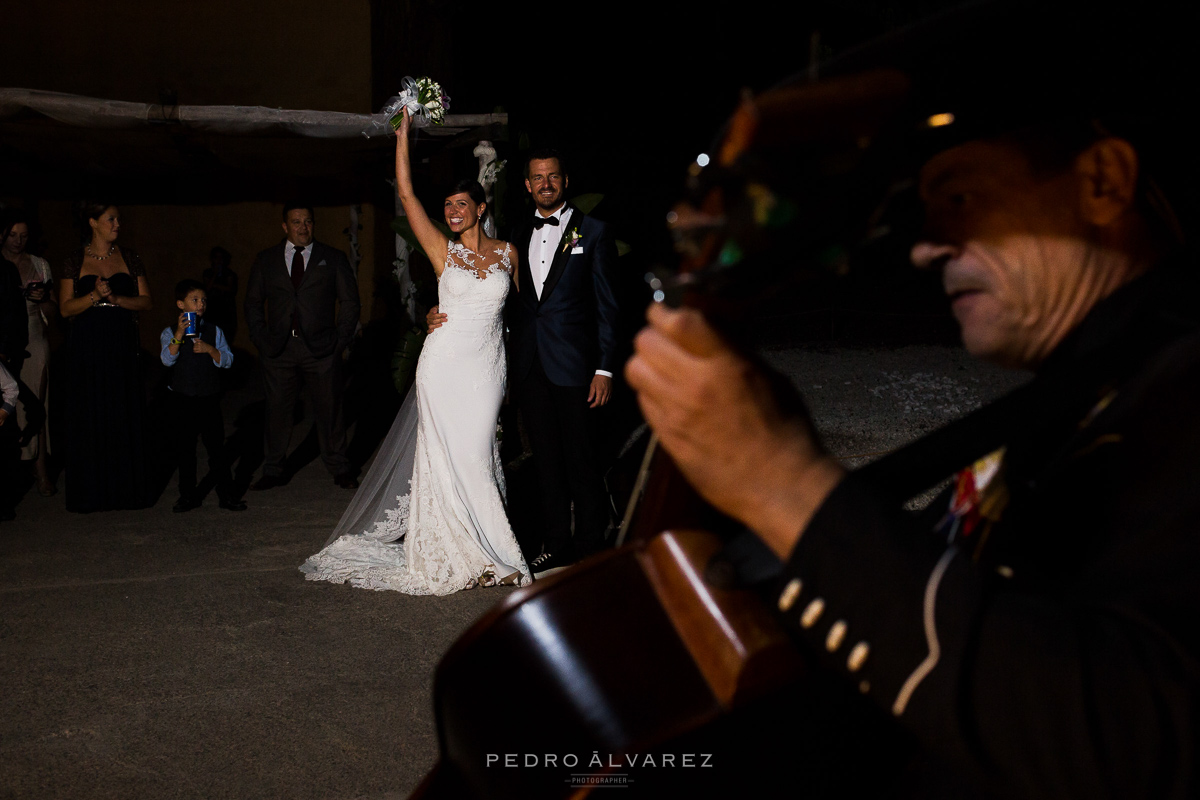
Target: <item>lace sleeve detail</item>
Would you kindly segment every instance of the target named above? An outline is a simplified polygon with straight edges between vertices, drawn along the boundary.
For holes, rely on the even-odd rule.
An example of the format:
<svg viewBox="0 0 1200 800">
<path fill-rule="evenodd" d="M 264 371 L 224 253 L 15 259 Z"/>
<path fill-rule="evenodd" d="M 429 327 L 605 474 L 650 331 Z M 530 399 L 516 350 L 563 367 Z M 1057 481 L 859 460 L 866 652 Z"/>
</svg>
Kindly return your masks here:
<svg viewBox="0 0 1200 800">
<path fill-rule="evenodd" d="M 504 242 L 504 248 L 495 251 L 500 257 L 500 265 L 508 275 L 512 273 L 513 269 L 511 261 L 512 244 L 508 242 Z"/>
<path fill-rule="evenodd" d="M 130 248 L 121 247 L 121 252 L 122 256 L 125 261 L 131 275 L 136 278 L 146 276 L 146 270 L 144 262 L 136 251 Z"/>
<path fill-rule="evenodd" d="M 475 262 L 471 257 L 471 251 L 469 250 L 459 242 L 449 241 L 447 247 L 447 251 L 445 267 L 458 267 L 476 270 Z M 459 259 L 455 261 L 455 255 Z"/>
<path fill-rule="evenodd" d="M 83 251 L 81 250 L 68 257 L 64 262 L 61 277 L 62 280 L 76 280 L 79 278 L 83 259 Z"/>
</svg>

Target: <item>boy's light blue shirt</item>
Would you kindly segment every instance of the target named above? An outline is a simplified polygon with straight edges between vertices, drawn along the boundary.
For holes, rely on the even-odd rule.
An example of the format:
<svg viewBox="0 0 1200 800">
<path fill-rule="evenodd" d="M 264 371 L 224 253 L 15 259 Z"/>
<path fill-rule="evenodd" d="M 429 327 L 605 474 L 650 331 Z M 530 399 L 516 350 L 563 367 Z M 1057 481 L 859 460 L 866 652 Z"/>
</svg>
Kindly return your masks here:
<svg viewBox="0 0 1200 800">
<path fill-rule="evenodd" d="M 233 355 L 222 330 L 218 325 L 211 323 L 215 331 L 215 341 L 214 345 L 220 354 L 220 360 L 215 365 L 220 368 L 230 368 L 233 362 Z M 164 365 L 169 367 L 174 365 L 178 358 L 178 353 L 172 355 L 169 351 L 170 342 L 174 337 L 174 329 L 168 326 L 163 331 L 160 337 L 161 347 L 160 360 Z"/>
</svg>

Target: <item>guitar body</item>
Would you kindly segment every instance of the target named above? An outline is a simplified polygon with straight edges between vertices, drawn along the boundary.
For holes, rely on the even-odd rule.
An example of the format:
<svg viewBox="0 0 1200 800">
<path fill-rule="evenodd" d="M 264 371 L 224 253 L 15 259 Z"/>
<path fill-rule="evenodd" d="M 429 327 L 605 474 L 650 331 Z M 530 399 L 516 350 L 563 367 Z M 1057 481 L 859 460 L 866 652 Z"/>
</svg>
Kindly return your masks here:
<svg viewBox="0 0 1200 800">
<path fill-rule="evenodd" d="M 623 775 L 649 783 L 648 769 L 618 768 L 628 754 L 657 753 L 711 722 L 755 689 L 747 684 L 752 672 L 773 671 L 772 684 L 782 684 L 799 659 L 782 633 L 762 624 L 770 621 L 760 606 L 747 603 L 730 618 L 731 598 L 696 593 L 698 562 L 716 547 L 715 539 L 695 531 L 607 552 L 570 571 L 515 593 L 491 611 L 455 644 L 439 666 L 435 681 L 435 706 L 442 761 L 418 797 L 490 798 L 583 796 L 589 789 L 582 776 Z M 698 753 L 693 767 L 673 771 L 710 775 L 715 767 L 702 767 Z M 506 754 L 515 754 L 519 767 L 504 767 Z M 670 606 L 663 606 L 661 596 L 675 593 Z M 546 755 L 557 755 L 548 767 Z"/>
<path fill-rule="evenodd" d="M 844 771 L 833 769 L 816 744 L 830 731 L 792 734 L 798 711 L 809 708 L 818 716 L 834 692 L 823 690 L 821 681 L 797 680 L 806 673 L 800 655 L 751 591 L 712 589 L 703 579 L 704 568 L 721 543 L 713 534 L 682 530 L 604 553 L 571 570 L 514 593 L 487 614 L 452 647 L 438 667 L 433 690 L 441 759 L 413 798 L 581 798 L 622 786 L 637 797 L 730 797 L 748 789 L 801 785 L 795 767 L 809 760 L 826 775 L 808 777 L 810 786 L 829 781 L 845 789 Z M 800 754 L 795 748 L 807 739 L 813 742 Z M 763 737 L 772 728 L 780 735 Z"/>
</svg>

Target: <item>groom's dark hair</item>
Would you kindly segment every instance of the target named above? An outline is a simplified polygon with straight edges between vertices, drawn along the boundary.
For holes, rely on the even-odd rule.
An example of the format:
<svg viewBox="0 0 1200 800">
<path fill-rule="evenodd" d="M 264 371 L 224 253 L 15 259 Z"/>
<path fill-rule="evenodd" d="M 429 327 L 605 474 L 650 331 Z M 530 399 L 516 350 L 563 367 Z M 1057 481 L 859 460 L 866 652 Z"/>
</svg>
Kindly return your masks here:
<svg viewBox="0 0 1200 800">
<path fill-rule="evenodd" d="M 559 151 L 553 148 L 541 147 L 531 151 L 525 162 L 524 169 L 525 178 L 528 179 L 530 174 L 530 163 L 534 160 L 556 159 L 559 164 L 559 171 L 564 177 L 568 174 L 566 162 Z"/>
</svg>

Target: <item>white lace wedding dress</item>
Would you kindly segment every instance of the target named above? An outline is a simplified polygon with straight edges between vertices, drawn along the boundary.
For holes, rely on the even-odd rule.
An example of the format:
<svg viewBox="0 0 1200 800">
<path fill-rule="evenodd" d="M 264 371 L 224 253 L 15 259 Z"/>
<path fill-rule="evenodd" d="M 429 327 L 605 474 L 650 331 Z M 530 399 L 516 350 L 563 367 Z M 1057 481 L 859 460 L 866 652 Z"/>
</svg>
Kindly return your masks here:
<svg viewBox="0 0 1200 800">
<path fill-rule="evenodd" d="M 451 242 L 439 284 L 439 304 L 448 321 L 427 337 L 417 366 L 415 384 L 382 445 L 369 472 L 324 549 L 307 560 L 300 568 L 308 579 L 414 594 L 442 595 L 503 581 L 527 583 L 531 575 L 510 527 L 503 504 L 505 490 L 497 437 L 497 420 L 507 378 L 503 342 L 502 310 L 511 282 L 510 249 L 496 250 L 494 260 Z"/>
</svg>

